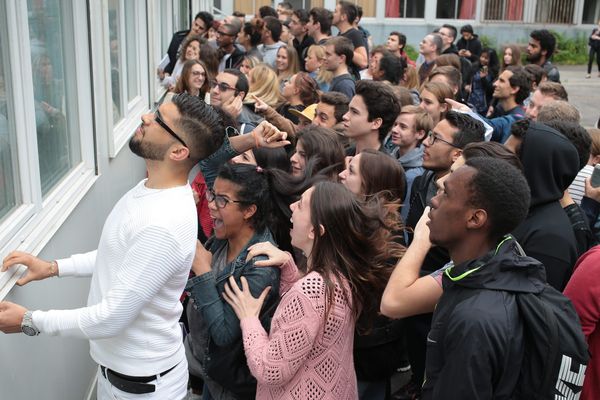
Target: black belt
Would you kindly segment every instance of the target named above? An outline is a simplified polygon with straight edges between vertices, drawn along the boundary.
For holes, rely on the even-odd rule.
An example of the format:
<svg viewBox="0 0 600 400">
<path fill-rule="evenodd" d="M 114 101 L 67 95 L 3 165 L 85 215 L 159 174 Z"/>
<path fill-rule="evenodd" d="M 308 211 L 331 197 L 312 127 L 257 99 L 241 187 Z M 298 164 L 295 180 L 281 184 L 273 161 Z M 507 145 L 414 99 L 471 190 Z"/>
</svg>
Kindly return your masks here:
<svg viewBox="0 0 600 400">
<path fill-rule="evenodd" d="M 133 394 L 143 394 L 155 392 L 155 385 L 147 383 L 167 374 L 174 369 L 178 365 L 176 365 L 159 374 L 141 377 L 130 376 L 121 374 L 103 366 L 100 366 L 102 375 L 114 386 L 121 391 Z"/>
</svg>

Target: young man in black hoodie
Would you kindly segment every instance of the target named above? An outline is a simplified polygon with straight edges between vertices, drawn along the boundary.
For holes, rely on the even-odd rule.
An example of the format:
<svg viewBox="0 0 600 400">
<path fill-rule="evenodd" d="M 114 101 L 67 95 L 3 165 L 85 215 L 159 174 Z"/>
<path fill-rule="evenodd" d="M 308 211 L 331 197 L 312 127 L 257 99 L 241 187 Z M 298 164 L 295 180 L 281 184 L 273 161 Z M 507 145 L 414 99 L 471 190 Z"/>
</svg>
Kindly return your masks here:
<svg viewBox="0 0 600 400">
<path fill-rule="evenodd" d="M 546 269 L 547 282 L 556 289 L 562 292 L 570 277 L 577 258 L 577 249 L 576 240 L 567 215 L 560 204 L 560 199 L 579 171 L 579 159 L 577 151 L 567 138 L 555 130 L 542 124 L 522 119 L 514 124 L 505 146 L 517 154 L 523 164 L 525 176 L 531 189 L 531 202 L 527 219 L 514 230 L 513 234 L 528 255 L 542 262 Z M 511 202 L 505 204 L 506 209 L 512 207 Z"/>
<path fill-rule="evenodd" d="M 422 390 L 422 399 L 473 399 L 512 398 L 518 381 L 525 345 L 523 329 L 514 292 L 539 293 L 545 285 L 543 265 L 536 260 L 525 256 L 517 242 L 508 234 L 526 218 L 528 212 L 530 197 L 528 185 L 522 173 L 504 160 L 480 157 L 471 159 L 451 174 L 444 183 L 443 189 L 432 200 L 429 225 L 431 242 L 448 249 L 451 259 L 443 275 L 444 292 L 438 303 L 427 340 L 426 378 Z"/>
</svg>

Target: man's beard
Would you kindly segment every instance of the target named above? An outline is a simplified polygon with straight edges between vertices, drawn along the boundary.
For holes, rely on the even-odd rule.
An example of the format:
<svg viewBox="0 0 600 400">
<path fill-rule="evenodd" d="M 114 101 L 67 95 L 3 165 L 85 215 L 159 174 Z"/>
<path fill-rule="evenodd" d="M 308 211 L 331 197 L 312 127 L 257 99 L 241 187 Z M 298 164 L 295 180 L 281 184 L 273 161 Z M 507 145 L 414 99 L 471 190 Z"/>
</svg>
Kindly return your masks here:
<svg viewBox="0 0 600 400">
<path fill-rule="evenodd" d="M 531 63 L 537 63 L 540 61 L 542 54 L 541 56 L 541 51 L 540 53 L 532 54 L 527 54 L 526 57 L 527 61 L 528 61 Z"/>
<path fill-rule="evenodd" d="M 129 147 L 132 152 L 138 156 L 144 159 L 148 160 L 163 161 L 168 149 L 168 146 L 163 146 L 153 145 L 147 142 L 143 142 L 141 138 L 137 140 L 134 135 L 129 142 Z"/>
</svg>

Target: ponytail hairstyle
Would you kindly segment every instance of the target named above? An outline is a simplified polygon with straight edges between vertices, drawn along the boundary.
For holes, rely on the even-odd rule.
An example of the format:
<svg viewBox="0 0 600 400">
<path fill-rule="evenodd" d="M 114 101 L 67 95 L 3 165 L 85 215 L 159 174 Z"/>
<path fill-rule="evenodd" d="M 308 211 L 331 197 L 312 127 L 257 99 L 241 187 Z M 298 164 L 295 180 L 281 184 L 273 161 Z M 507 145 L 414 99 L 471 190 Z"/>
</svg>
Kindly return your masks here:
<svg viewBox="0 0 600 400">
<path fill-rule="evenodd" d="M 244 203 L 238 203 L 241 208 L 256 205 L 256 211 L 248 221 L 256 232 L 260 232 L 268 228 L 272 232 L 277 243 L 282 250 L 292 252 L 290 233 L 291 225 L 290 216 L 291 218 L 290 204 L 295 201 L 295 197 L 286 195 L 278 191 L 272 182 L 274 178 L 270 170 L 249 164 L 234 164 L 226 163 L 221 166 L 218 174 L 218 178 L 232 182 L 240 188 L 237 194 Z"/>
<path fill-rule="evenodd" d="M 336 283 L 348 282 L 350 290 L 344 290 L 344 297 L 350 305 L 356 318 L 362 313 L 368 318 L 377 315 L 381 297 L 393 268 L 388 260 L 401 258 L 406 248 L 394 241 L 393 231 L 398 230 L 400 223 L 398 213 L 394 212 L 395 216 L 390 215 L 391 211 L 379 197 L 366 201 L 362 200 L 341 184 L 327 181 L 315 184 L 310 203 L 311 221 L 315 232 L 324 232 L 315 236 L 309 260 L 310 270 L 320 274 L 326 284 L 326 317 L 335 300 Z"/>
</svg>

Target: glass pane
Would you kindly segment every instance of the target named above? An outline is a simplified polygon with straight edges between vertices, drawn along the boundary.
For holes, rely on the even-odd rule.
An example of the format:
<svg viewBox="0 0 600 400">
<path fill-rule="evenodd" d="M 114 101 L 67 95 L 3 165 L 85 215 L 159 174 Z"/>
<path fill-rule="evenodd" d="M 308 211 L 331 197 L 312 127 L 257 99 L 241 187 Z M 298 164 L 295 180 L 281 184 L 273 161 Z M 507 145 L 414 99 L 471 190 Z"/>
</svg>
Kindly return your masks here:
<svg viewBox="0 0 600 400">
<path fill-rule="evenodd" d="M 425 2 L 420 0 L 386 0 L 386 9 L 385 16 L 389 18 L 424 18 Z"/>
<path fill-rule="evenodd" d="M 573 20 L 575 8 L 575 0 L 538 0 L 536 7 L 536 11 L 535 22 L 542 23 L 560 23 L 569 24 L 573 23 Z"/>
<path fill-rule="evenodd" d="M 363 18 L 366 17 L 375 17 L 376 7 L 376 2 L 371 0 L 356 0 L 354 1 L 356 5 L 362 7 L 363 11 Z"/>
<path fill-rule="evenodd" d="M 29 22 L 29 32 L 31 43 L 31 58 L 33 78 L 35 112 L 42 193 L 47 194 L 81 158 L 78 134 L 74 129 L 69 129 L 69 124 L 72 120 L 71 112 L 75 107 L 67 107 L 67 92 L 65 84 L 68 70 L 72 73 L 71 67 L 75 64 L 75 60 L 66 60 L 64 55 L 63 46 L 64 34 L 62 30 L 62 9 L 60 0 L 47 0 L 43 2 L 28 0 Z"/>
<path fill-rule="evenodd" d="M 475 14 L 477 2 L 476 0 L 438 0 L 437 5 L 437 10 L 436 17 L 442 19 L 475 19 Z"/>
<path fill-rule="evenodd" d="M 136 2 L 130 0 L 125 2 L 125 16 L 126 46 L 127 68 L 127 98 L 129 102 L 139 95 L 139 88 L 138 59 L 137 54 L 138 48 L 137 27 Z"/>
<path fill-rule="evenodd" d="M 585 0 L 584 5 L 584 9 L 582 15 L 582 24 L 596 24 L 600 17 L 600 0 Z"/>
<path fill-rule="evenodd" d="M 121 65 L 120 44 L 121 40 L 120 25 L 120 21 L 119 0 L 108 0 L 109 26 L 109 40 L 110 52 L 111 74 L 111 83 L 113 106 L 113 123 L 115 124 L 122 119 L 122 108 L 120 78 Z"/>
<path fill-rule="evenodd" d="M 179 30 L 188 29 L 191 24 L 189 12 L 189 1 L 187 0 L 179 0 L 179 18 L 180 16 L 179 25 Z"/>
<path fill-rule="evenodd" d="M 9 99 L 7 83 L 5 80 L 5 64 L 7 64 L 6 50 L 2 35 L 0 35 L 0 222 L 12 211 L 17 204 L 16 187 L 16 176 L 17 168 L 15 160 L 16 155 L 12 152 L 16 150 L 16 139 L 14 130 L 10 127 L 8 119 L 9 115 L 8 107 L 7 103 Z M 3 21 L 5 16 L 0 16 Z"/>
<path fill-rule="evenodd" d="M 523 19 L 523 12 L 524 0 L 486 0 L 484 20 L 497 20 L 520 21 Z"/>
</svg>

